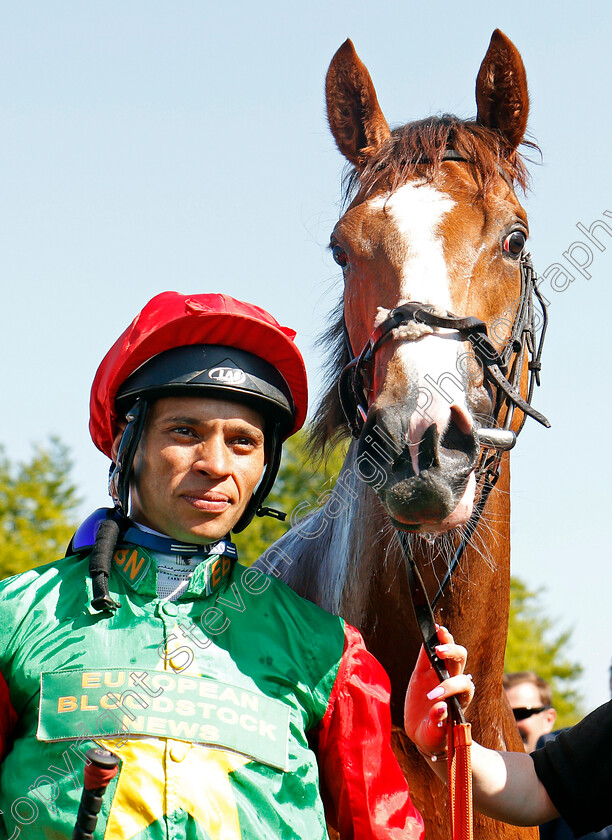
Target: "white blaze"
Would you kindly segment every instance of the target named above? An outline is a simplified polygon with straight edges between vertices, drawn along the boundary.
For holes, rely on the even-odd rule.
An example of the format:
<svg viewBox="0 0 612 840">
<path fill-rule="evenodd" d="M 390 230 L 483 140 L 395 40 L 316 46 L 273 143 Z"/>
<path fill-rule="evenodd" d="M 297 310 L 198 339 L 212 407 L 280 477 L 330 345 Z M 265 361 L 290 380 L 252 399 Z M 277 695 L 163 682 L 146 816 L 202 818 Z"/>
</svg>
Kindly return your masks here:
<svg viewBox="0 0 612 840">
<path fill-rule="evenodd" d="M 384 209 L 387 217 L 401 236 L 406 250 L 401 272 L 399 304 L 412 301 L 432 304 L 445 311 L 451 311 L 450 283 L 440 230 L 441 222 L 455 204 L 451 198 L 431 185 L 409 183 L 390 194 L 379 196 L 368 202 L 371 209 Z M 417 381 L 419 390 L 418 407 L 411 418 L 408 439 L 414 470 L 418 474 L 418 444 L 427 428 L 434 422 L 440 434 L 445 430 L 451 420 L 451 405 L 462 426 L 471 427 L 471 419 L 466 403 L 466 398 L 461 374 L 458 369 L 458 354 L 464 350 L 464 345 L 453 338 L 454 332 L 449 330 L 439 330 L 434 334 L 403 342 L 399 351 L 406 374 L 411 382 Z M 377 323 L 384 319 L 387 313 L 381 309 L 376 318 Z"/>
<path fill-rule="evenodd" d="M 450 197 L 429 184 L 416 185 L 410 182 L 388 195 L 377 196 L 368 203 L 374 209 L 384 209 L 388 218 L 394 223 L 407 248 L 407 255 L 402 269 L 401 296 L 403 301 L 411 300 L 426 303 L 433 303 L 448 310 L 451 305 L 448 274 L 439 229 L 440 224 L 446 214 L 454 207 L 455 203 Z"/>
</svg>

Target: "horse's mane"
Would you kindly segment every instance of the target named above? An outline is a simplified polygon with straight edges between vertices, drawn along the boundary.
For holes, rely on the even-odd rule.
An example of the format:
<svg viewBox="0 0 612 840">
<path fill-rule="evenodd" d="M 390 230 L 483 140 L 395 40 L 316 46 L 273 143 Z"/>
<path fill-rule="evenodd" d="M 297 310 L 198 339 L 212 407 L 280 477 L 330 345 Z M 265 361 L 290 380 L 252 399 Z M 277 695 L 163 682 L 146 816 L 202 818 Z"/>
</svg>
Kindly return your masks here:
<svg viewBox="0 0 612 840">
<path fill-rule="evenodd" d="M 366 200 L 383 181 L 387 189 L 395 190 L 414 178 L 422 179 L 424 183 L 431 183 L 438 175 L 446 151 L 451 149 L 472 163 L 479 197 L 485 200 L 494 182 L 501 172 L 508 181 L 525 192 L 528 186 L 529 177 L 524 158 L 507 144 L 502 135 L 473 121 L 464 121 L 452 115 L 431 117 L 396 128 L 377 151 L 371 155 L 360 169 L 351 167 L 343 180 L 343 205 Z M 342 297 L 329 316 L 329 325 L 321 337 L 321 342 L 331 353 L 325 368 L 326 389 L 320 401 L 310 431 L 310 448 L 313 455 L 322 455 L 350 433 L 338 398 L 337 383 L 341 371 L 350 360 L 344 341 L 344 321 Z M 522 145 L 539 152 L 538 145 L 529 141 L 523 141 Z"/>
</svg>

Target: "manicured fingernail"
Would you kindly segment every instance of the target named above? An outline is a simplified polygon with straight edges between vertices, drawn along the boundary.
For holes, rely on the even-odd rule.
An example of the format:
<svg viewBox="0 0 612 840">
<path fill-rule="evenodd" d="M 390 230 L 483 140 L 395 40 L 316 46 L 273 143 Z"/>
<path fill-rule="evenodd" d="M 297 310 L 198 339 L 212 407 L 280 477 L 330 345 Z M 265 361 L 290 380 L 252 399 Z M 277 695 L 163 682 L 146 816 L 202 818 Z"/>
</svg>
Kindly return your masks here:
<svg viewBox="0 0 612 840">
<path fill-rule="evenodd" d="M 447 652 L 450 648 L 451 647 L 447 644 L 440 644 L 442 645 L 437 645 L 435 648 L 436 652 L 441 653 Z"/>
<path fill-rule="evenodd" d="M 432 690 L 427 694 L 427 698 L 431 700 L 438 698 L 444 694 L 444 688 L 440 685 Z"/>
</svg>

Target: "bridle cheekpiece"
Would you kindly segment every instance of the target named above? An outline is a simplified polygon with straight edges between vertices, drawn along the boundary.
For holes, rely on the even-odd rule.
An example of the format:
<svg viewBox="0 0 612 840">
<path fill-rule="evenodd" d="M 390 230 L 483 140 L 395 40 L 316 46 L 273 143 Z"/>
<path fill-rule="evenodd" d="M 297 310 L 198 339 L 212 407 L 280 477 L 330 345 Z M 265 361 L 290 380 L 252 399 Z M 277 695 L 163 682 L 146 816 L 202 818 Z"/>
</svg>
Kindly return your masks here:
<svg viewBox="0 0 612 840">
<path fill-rule="evenodd" d="M 492 428 L 496 428 L 503 406 L 507 407 L 503 428 L 509 431 L 515 407 L 525 414 L 516 435 L 522 429 L 526 416 L 530 416 L 546 427 L 550 426 L 549 420 L 530 405 L 535 385 L 540 384 L 541 356 L 547 324 L 547 310 L 545 302 L 537 287 L 537 278 L 529 254 L 525 253 L 520 260 L 521 282 L 521 295 L 509 338 L 501 350 L 497 350 L 489 337 L 487 326 L 482 320 L 472 316 L 460 317 L 448 312 L 442 316 L 432 304 L 409 302 L 396 307 L 373 331 L 358 356 L 354 355 L 345 324 L 344 329 L 345 344 L 350 360 L 341 372 L 338 383 L 340 403 L 354 438 L 359 438 L 367 415 L 368 369 L 373 362 L 377 349 L 399 328 L 413 323 L 455 331 L 462 340 L 469 342 L 480 365 L 485 379 L 497 389 L 492 418 Z M 525 353 L 528 357 L 529 378 L 526 398 L 522 397 L 519 391 Z M 542 322 L 538 339 L 534 305 L 534 295 L 540 306 Z"/>
</svg>

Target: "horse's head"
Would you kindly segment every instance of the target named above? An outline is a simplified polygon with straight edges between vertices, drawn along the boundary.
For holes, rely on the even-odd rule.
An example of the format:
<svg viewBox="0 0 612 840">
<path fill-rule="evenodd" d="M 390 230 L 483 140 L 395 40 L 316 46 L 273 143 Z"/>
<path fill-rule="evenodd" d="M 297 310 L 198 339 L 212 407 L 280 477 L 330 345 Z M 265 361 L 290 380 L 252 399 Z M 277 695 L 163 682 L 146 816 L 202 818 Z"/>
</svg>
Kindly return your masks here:
<svg viewBox="0 0 612 840">
<path fill-rule="evenodd" d="M 391 131 L 381 111 L 370 75 L 348 40 L 338 51 L 330 64 L 326 86 L 329 124 L 340 150 L 354 167 L 349 183 L 350 205 L 334 229 L 330 242 L 334 258 L 343 270 L 345 282 L 342 315 L 334 329 L 337 343 L 336 374 L 353 360 L 342 379 L 350 423 L 359 433 L 359 455 L 371 464 L 372 482 L 396 526 L 414 531 L 445 531 L 467 522 L 473 509 L 482 430 L 503 422 L 507 404 L 496 417 L 498 389 L 493 378 L 484 376 L 485 361 L 501 349 L 496 365 L 507 375 L 518 366 L 517 384 L 526 384 L 526 353 L 519 351 L 512 330 L 522 293 L 521 263 L 528 232 L 527 217 L 513 190 L 516 183 L 525 189 L 526 171 L 517 150 L 524 136 L 529 108 L 524 66 L 516 48 L 501 32 L 494 32 L 476 82 L 477 119 L 469 123 L 450 116 L 426 119 Z M 324 401 L 318 435 L 320 443 L 345 423 L 336 394 L 331 389 Z M 477 319 L 487 325 L 489 339 L 476 324 Z M 427 305 L 419 311 L 404 305 L 414 302 Z M 488 347 L 488 358 L 477 341 Z"/>
</svg>

